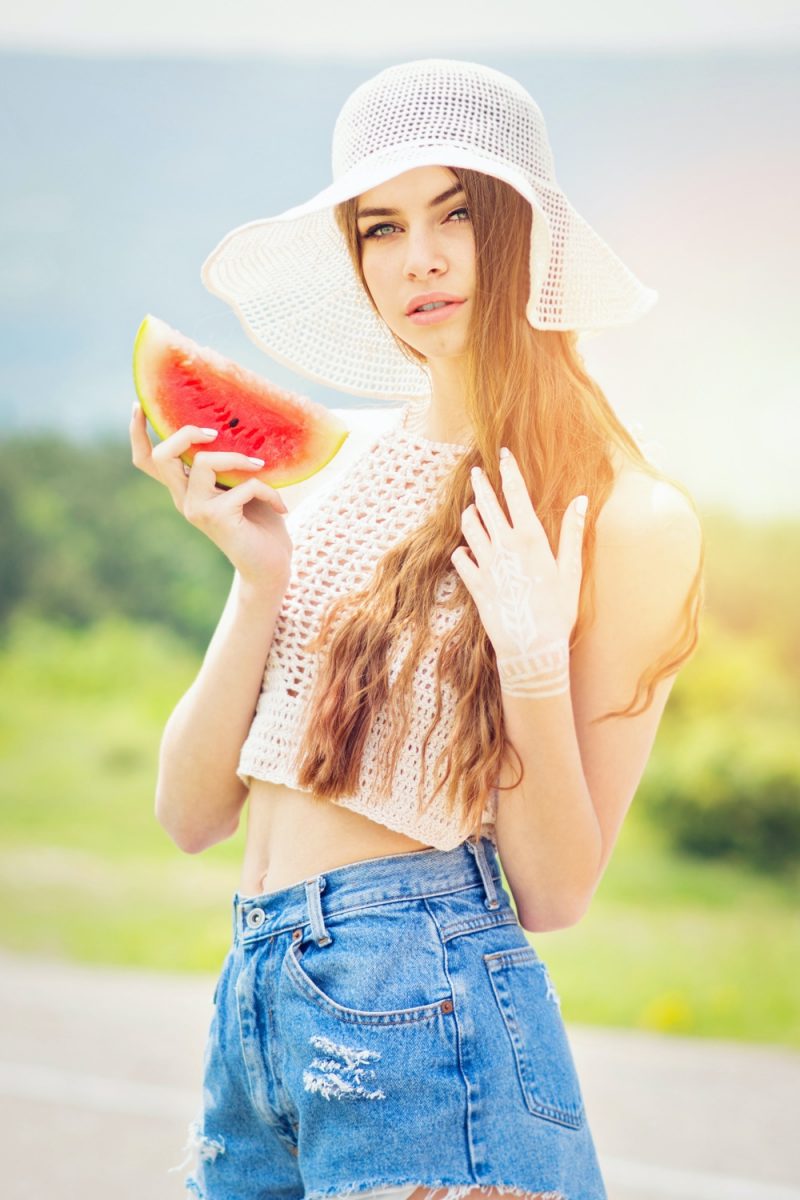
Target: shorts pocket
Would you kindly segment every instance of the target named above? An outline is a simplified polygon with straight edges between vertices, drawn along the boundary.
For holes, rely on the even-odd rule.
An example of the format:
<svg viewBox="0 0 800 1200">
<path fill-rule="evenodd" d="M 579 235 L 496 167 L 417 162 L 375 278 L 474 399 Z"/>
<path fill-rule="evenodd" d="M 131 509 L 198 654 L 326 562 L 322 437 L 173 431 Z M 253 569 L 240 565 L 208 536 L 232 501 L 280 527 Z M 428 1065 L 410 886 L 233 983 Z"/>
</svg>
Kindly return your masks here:
<svg viewBox="0 0 800 1200">
<path fill-rule="evenodd" d="M 560 1011 L 560 1004 L 545 964 L 531 945 L 483 955 L 496 1001 L 510 1040 L 522 1093 L 528 1110 L 535 1115 L 573 1128 L 579 1128 L 585 1120 L 584 1105 L 576 1070 Z"/>
<path fill-rule="evenodd" d="M 396 1024 L 434 1019 L 450 994 L 442 963 L 442 950 L 435 924 L 422 904 L 405 902 L 378 906 L 346 916 L 342 921 L 326 923 L 333 942 L 321 946 L 311 937 L 290 941 L 284 956 L 284 973 L 294 991 L 339 1019 L 367 1024 Z"/>
</svg>

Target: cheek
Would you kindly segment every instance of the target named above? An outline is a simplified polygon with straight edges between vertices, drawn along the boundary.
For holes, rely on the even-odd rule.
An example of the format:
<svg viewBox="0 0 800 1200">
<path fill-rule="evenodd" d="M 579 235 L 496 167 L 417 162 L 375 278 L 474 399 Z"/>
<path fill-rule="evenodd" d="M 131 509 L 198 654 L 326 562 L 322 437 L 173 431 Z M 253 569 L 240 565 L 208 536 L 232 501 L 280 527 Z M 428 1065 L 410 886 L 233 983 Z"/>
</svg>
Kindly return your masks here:
<svg viewBox="0 0 800 1200">
<path fill-rule="evenodd" d="M 367 254 L 362 260 L 362 268 L 369 291 L 375 304 L 381 313 L 391 313 L 396 306 L 397 294 L 396 283 L 392 281 L 390 271 L 386 269 L 385 264 L 376 265 Z"/>
</svg>

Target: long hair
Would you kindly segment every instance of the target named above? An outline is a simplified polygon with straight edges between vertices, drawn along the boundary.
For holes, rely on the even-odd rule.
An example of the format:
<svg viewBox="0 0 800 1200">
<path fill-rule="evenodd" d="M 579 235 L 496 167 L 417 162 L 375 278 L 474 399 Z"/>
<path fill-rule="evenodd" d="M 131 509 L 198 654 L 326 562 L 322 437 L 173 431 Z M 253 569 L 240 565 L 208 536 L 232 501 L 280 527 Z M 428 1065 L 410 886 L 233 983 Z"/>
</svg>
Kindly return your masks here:
<svg viewBox="0 0 800 1200">
<path fill-rule="evenodd" d="M 456 695 L 454 730 L 435 766 L 440 779 L 431 799 L 446 785 L 445 807 L 449 816 L 457 809 L 470 830 L 479 832 L 484 804 L 511 744 L 504 736 L 502 698 L 494 651 L 471 597 L 449 558 L 462 539 L 461 514 L 474 498 L 469 469 L 480 464 L 502 504 L 498 451 L 503 444 L 512 450 L 554 555 L 564 510 L 579 491 L 590 497 L 584 530 L 581 596 L 569 648 L 573 648 L 595 617 L 593 573 L 596 516 L 611 492 L 615 476 L 610 449 L 615 446 L 642 470 L 679 488 L 697 511 L 689 491 L 650 462 L 615 414 L 598 384 L 586 373 L 574 331 L 537 330 L 524 315 L 530 287 L 528 248 L 533 212 L 516 189 L 492 176 L 460 167 L 450 169 L 463 187 L 475 238 L 476 285 L 467 337 L 465 406 L 474 434 L 469 447 L 441 482 L 430 515 L 381 558 L 367 587 L 331 602 L 317 636 L 304 648 L 323 653 L 296 765 L 299 785 L 321 801 L 357 792 L 363 751 L 377 712 L 387 703 L 391 736 L 376 794 L 388 800 L 397 756 L 407 734 L 414 697 L 412 679 L 419 658 L 431 642 L 431 624 L 440 585 L 449 574 L 457 583 L 446 606 L 464 610 L 442 639 L 435 675 L 437 709 L 423 742 L 418 810 L 424 810 L 425 751 L 441 712 L 441 680 L 450 682 Z M 678 641 L 642 672 L 628 706 L 595 717 L 595 721 L 638 714 L 650 706 L 656 684 L 690 657 L 698 640 L 705 551 L 703 540 L 700 563 L 683 608 Z M 361 265 L 355 197 L 336 206 L 335 215 L 360 281 L 377 314 Z M 400 672 L 390 687 L 390 663 L 401 639 L 412 639 Z M 425 356 L 393 334 L 402 352 L 423 363 Z"/>
</svg>

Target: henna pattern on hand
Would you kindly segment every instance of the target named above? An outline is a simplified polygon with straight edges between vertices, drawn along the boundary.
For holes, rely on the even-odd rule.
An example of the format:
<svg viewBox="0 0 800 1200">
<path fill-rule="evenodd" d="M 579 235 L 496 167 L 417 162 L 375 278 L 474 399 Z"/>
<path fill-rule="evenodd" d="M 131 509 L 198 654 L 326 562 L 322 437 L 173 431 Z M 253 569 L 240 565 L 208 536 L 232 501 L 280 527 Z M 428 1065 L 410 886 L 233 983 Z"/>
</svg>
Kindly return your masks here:
<svg viewBox="0 0 800 1200">
<path fill-rule="evenodd" d="M 568 639 L 563 637 L 543 642 L 534 614 L 534 592 L 536 584 L 542 582 L 542 576 L 530 576 L 525 570 L 519 555 L 503 544 L 500 522 L 487 494 L 488 481 L 478 469 L 473 474 L 473 487 L 484 502 L 480 516 L 492 541 L 493 557 L 487 568 L 495 586 L 497 623 L 509 642 L 519 649 L 513 654 L 496 657 L 502 690 L 511 696 L 546 697 L 561 694 L 569 689 L 569 656 Z"/>
</svg>

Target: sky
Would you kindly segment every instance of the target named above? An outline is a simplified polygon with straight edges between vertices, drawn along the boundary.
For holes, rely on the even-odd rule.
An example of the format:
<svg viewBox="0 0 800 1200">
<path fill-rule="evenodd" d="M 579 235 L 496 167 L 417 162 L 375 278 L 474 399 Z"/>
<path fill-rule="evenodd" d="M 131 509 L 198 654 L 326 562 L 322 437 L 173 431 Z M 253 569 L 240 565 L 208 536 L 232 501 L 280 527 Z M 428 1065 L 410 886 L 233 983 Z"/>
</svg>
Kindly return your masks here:
<svg viewBox="0 0 800 1200">
<path fill-rule="evenodd" d="M 84 0 L 0 2 L 0 113 L 0 161 L 16 164 L 0 191 L 0 434 L 44 425 L 78 436 L 127 428 L 132 337 L 146 311 L 286 387 L 333 406 L 349 403 L 342 393 L 318 387 L 257 351 L 224 304 L 206 293 L 199 280 L 199 265 L 229 228 L 296 205 L 330 182 L 330 134 L 339 105 L 367 75 L 413 56 L 467 57 L 509 72 L 529 89 L 545 113 L 559 181 L 578 210 L 660 300 L 643 320 L 582 342 L 587 368 L 654 461 L 688 485 L 701 504 L 731 507 L 746 516 L 800 514 L 797 480 L 800 410 L 797 403 L 800 246 L 795 231 L 800 202 L 800 167 L 796 145 L 800 93 L 798 7 L 776 0 L 645 4 L 615 0 L 553 4 L 515 0 L 447 5 L 411 0 L 392 6 L 358 0 L 286 2 L 141 0 L 134 6 Z"/>
<path fill-rule="evenodd" d="M 547 0 L 459 0 L 453 5 L 422 0 L 382 3 L 378 0 L 307 0 L 293 5 L 280 0 L 138 0 L 134 5 L 106 0 L 27 0 L 22 4 L 4 0 L 0 7 L 0 48 L 90 54 L 276 54 L 354 58 L 382 53 L 459 55 L 471 50 L 518 52 L 548 48 L 637 52 L 647 48 L 672 50 L 792 48 L 800 45 L 800 8 L 795 0 L 674 0 L 651 5 L 640 0 Z"/>
</svg>

